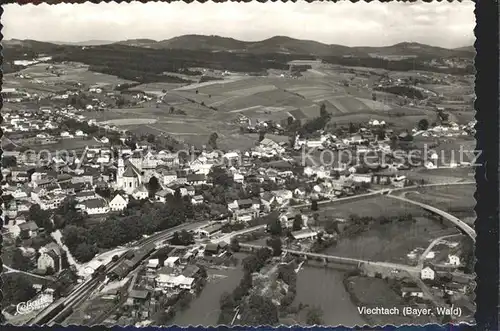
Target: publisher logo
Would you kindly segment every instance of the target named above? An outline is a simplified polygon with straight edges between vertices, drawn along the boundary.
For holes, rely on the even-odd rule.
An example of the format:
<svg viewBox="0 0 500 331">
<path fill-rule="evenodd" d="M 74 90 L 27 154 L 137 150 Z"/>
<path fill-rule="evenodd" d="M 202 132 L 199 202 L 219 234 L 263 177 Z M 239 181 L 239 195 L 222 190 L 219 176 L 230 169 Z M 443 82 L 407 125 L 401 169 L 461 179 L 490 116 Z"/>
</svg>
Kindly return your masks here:
<svg viewBox="0 0 500 331">
<path fill-rule="evenodd" d="M 42 309 L 50 305 L 51 301 L 49 298 L 45 297 L 41 297 L 41 298 L 34 300 L 25 302 L 21 302 L 17 304 L 16 309 L 18 314 L 26 314 L 31 312 L 34 311 Z"/>
</svg>

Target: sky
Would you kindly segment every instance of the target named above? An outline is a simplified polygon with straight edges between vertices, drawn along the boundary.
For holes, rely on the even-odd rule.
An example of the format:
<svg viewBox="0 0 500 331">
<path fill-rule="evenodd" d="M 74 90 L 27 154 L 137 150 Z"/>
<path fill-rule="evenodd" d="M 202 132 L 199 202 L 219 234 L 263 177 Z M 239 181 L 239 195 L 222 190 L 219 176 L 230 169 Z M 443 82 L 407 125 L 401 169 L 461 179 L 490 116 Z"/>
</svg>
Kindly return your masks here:
<svg viewBox="0 0 500 331">
<path fill-rule="evenodd" d="M 308 3 L 300 0 L 295 3 L 267 2 L 236 3 L 232 2 L 220 3 L 208 2 L 203 4 L 196 2 L 189 4 L 182 1 L 172 3 L 152 2 L 144 4 L 139 2 L 121 3 L 37 5 L 5 5 L 2 19 L 4 39 L 31 39 L 43 41 L 79 42 L 91 40 L 104 40 L 115 41 L 140 38 L 162 40 L 186 34 L 218 35 L 248 41 L 259 41 L 277 35 L 349 46 L 385 46 L 403 42 L 417 42 L 440 47 L 452 48 L 472 45 L 475 39 L 473 32 L 475 24 L 473 1 L 455 2 L 417 2 L 411 3 L 395 2 L 381 3 L 377 1 L 352 3 L 348 1 L 335 3 L 323 2 Z"/>
</svg>

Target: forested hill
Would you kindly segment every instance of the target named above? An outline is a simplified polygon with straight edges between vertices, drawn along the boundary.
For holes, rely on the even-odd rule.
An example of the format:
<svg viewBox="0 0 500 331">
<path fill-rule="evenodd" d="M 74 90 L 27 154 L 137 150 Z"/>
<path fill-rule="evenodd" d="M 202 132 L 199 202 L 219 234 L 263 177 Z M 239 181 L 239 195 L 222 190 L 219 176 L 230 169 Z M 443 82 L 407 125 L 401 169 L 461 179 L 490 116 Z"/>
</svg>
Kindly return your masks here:
<svg viewBox="0 0 500 331">
<path fill-rule="evenodd" d="M 52 56 L 54 62 L 69 61 L 81 62 L 91 66 L 91 70 L 114 75 L 134 81 L 145 82 L 165 81 L 174 82 L 184 82 L 181 78 L 170 76 L 164 72 L 176 72 L 191 67 L 200 67 L 254 74 L 265 74 L 268 69 L 288 70 L 288 61 L 320 59 L 330 63 L 407 71 L 416 69 L 420 70 L 437 71 L 453 74 L 472 74 L 473 68 L 438 69 L 427 64 L 429 59 L 448 57 L 467 57 L 471 54 L 466 49 L 451 50 L 412 43 L 403 43 L 387 47 L 363 47 L 352 48 L 336 45 L 327 45 L 312 41 L 298 40 L 286 37 L 275 37 L 259 42 L 243 42 L 228 38 L 190 35 L 159 42 L 147 39 L 133 40 L 111 44 L 90 46 L 72 45 L 64 45 L 28 40 L 8 40 L 3 42 L 4 73 L 15 71 L 20 69 L 13 65 L 13 61 L 24 59 L 30 60 L 40 56 Z M 383 56 L 397 56 L 401 57 L 393 60 Z"/>
</svg>

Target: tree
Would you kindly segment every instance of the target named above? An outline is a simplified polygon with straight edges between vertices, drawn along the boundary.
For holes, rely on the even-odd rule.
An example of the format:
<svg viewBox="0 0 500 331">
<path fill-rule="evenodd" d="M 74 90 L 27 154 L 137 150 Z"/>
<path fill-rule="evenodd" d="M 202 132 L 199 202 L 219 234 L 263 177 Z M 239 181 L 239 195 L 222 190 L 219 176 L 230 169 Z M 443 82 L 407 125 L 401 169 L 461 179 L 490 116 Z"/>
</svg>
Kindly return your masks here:
<svg viewBox="0 0 500 331">
<path fill-rule="evenodd" d="M 119 96 L 119 98 L 118 96 L 115 102 L 116 107 L 122 107 L 124 106 L 126 102 L 124 97 L 123 96 Z"/>
<path fill-rule="evenodd" d="M 317 211 L 318 209 L 318 204 L 317 200 L 313 200 L 311 204 L 311 210 L 313 211 Z"/>
<path fill-rule="evenodd" d="M 326 223 L 324 228 L 326 233 L 332 235 L 330 234 L 338 233 L 340 232 L 338 226 L 338 222 L 334 221 L 329 221 L 331 222 Z"/>
<path fill-rule="evenodd" d="M 48 266 L 45 271 L 45 275 L 53 275 L 55 272 L 54 268 L 50 266 Z"/>
<path fill-rule="evenodd" d="M 288 138 L 289 146 L 293 148 L 295 146 L 296 138 L 296 133 L 294 132 L 290 132 L 288 136 Z"/>
<path fill-rule="evenodd" d="M 330 114 L 327 112 L 326 107 L 324 103 L 322 103 L 320 107 L 320 117 L 324 118 L 329 117 Z"/>
<path fill-rule="evenodd" d="M 3 156 L 1 161 L 2 163 L 2 168 L 11 168 L 16 166 L 17 164 L 17 158 L 14 156 Z"/>
<path fill-rule="evenodd" d="M 43 228 L 49 233 L 51 233 L 53 229 L 53 225 L 51 220 L 50 217 L 51 216 L 49 211 L 43 210 L 41 208 L 38 204 L 33 204 L 30 208 L 28 212 L 27 219 L 28 221 L 32 221 L 36 223 L 38 227 Z"/>
<path fill-rule="evenodd" d="M 395 150 L 397 149 L 399 145 L 397 136 L 393 135 L 390 138 L 390 146 L 391 150 Z"/>
<path fill-rule="evenodd" d="M 354 124 L 350 122 L 349 125 L 349 133 L 356 133 L 358 130 Z"/>
<path fill-rule="evenodd" d="M 322 244 L 323 242 L 323 232 L 320 232 L 317 234 L 316 241 L 318 244 Z"/>
<path fill-rule="evenodd" d="M 206 270 L 205 266 L 201 265 L 197 266 L 199 267 L 199 276 L 202 278 L 207 278 L 208 276 L 207 270 Z"/>
<path fill-rule="evenodd" d="M 150 196 L 154 196 L 154 195 L 161 187 L 161 186 L 158 180 L 155 176 L 152 176 L 149 181 L 148 184 L 148 189 Z"/>
<path fill-rule="evenodd" d="M 152 143 L 156 142 L 155 141 L 155 135 L 151 134 L 150 133 L 147 137 L 147 142 Z"/>
<path fill-rule="evenodd" d="M 418 129 L 421 130 L 427 130 L 429 127 L 429 123 L 427 119 L 421 119 L 418 123 Z"/>
<path fill-rule="evenodd" d="M 296 214 L 298 215 L 295 215 L 292 228 L 294 232 L 295 231 L 298 231 L 302 229 L 303 222 L 302 220 L 302 216 L 300 214 Z"/>
<path fill-rule="evenodd" d="M 215 132 L 213 132 L 210 136 L 208 141 L 208 145 L 213 149 L 217 149 L 217 144 L 218 134 Z"/>
<path fill-rule="evenodd" d="M 194 243 L 194 235 L 186 230 L 183 230 L 179 232 L 174 232 L 173 237 L 171 240 L 171 244 L 174 245 L 186 246 L 191 244 Z"/>
<path fill-rule="evenodd" d="M 383 128 L 379 128 L 376 132 L 376 136 L 378 140 L 385 140 L 386 136 L 385 130 Z"/>
<path fill-rule="evenodd" d="M 282 242 L 279 236 L 274 236 L 273 237 L 269 239 L 267 244 L 271 247 L 273 252 L 273 256 L 280 256 L 282 252 Z"/>
<path fill-rule="evenodd" d="M 75 259 L 82 263 L 84 263 L 90 261 L 98 252 L 97 246 L 84 242 L 77 245 L 72 253 Z"/>
<path fill-rule="evenodd" d="M 11 267 L 18 270 L 26 271 L 30 269 L 31 262 L 29 258 L 23 255 L 22 251 L 19 248 L 15 248 L 12 257 L 12 263 Z"/>
<path fill-rule="evenodd" d="M 277 218 L 273 219 L 268 223 L 268 231 L 274 236 L 279 236 L 281 235 L 283 230 L 282 227 L 280 220 Z"/>
<path fill-rule="evenodd" d="M 229 247 L 232 252 L 238 252 L 240 250 L 240 246 L 239 242 L 237 238 L 233 237 L 230 242 L 230 243 Z"/>
<path fill-rule="evenodd" d="M 275 325 L 279 323 L 278 314 L 278 310 L 270 298 L 257 295 L 251 295 L 249 299 L 247 304 L 243 310 L 241 317 L 240 323 L 243 325 Z"/>
<path fill-rule="evenodd" d="M 67 225 L 74 224 L 81 225 L 85 219 L 84 215 L 76 209 L 77 201 L 72 197 L 66 197 L 56 210 L 54 214 L 54 227 L 58 229 L 64 228 Z"/>
<path fill-rule="evenodd" d="M 2 277 L 3 283 L 2 288 L 3 300 L 2 305 L 7 306 L 10 304 L 16 304 L 21 302 L 25 302 L 31 299 L 36 295 L 36 291 L 33 287 L 31 282 L 24 275 L 14 274 L 3 274 Z"/>
<path fill-rule="evenodd" d="M 259 134 L 259 140 L 257 141 L 261 142 L 265 137 L 266 132 L 264 131 L 260 131 Z"/>
<path fill-rule="evenodd" d="M 466 273 L 470 274 L 474 272 L 475 262 L 476 258 L 475 257 L 475 246 L 473 242 L 469 237 L 465 237 L 460 243 L 462 252 L 464 266 L 460 268 Z"/>
<path fill-rule="evenodd" d="M 212 167 L 209 172 L 208 177 L 212 179 L 213 186 L 214 185 L 218 185 L 226 188 L 232 185 L 233 183 L 233 178 L 231 178 L 224 168 L 215 166 L 217 167 Z"/>
<path fill-rule="evenodd" d="M 110 188 L 108 187 L 102 187 L 96 186 L 95 190 L 96 194 L 97 194 L 102 197 L 106 199 L 110 199 L 111 197 L 112 192 Z"/>
<path fill-rule="evenodd" d="M 320 325 L 324 324 L 322 318 L 323 313 L 321 309 L 317 307 L 312 307 L 314 308 L 310 308 L 307 312 L 306 319 L 306 324 L 311 325 Z"/>
</svg>

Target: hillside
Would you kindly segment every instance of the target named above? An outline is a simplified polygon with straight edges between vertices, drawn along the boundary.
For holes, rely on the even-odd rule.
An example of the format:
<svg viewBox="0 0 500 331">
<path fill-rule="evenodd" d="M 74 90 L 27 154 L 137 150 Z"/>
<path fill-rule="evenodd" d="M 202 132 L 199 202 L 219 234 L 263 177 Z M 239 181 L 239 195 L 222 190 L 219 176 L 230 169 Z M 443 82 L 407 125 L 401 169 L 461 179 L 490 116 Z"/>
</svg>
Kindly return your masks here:
<svg viewBox="0 0 500 331">
<path fill-rule="evenodd" d="M 131 39 L 127 40 L 115 42 L 112 44 L 120 45 L 136 47 L 152 48 L 156 48 L 155 46 L 157 45 L 157 41 L 150 39 Z"/>
<path fill-rule="evenodd" d="M 51 43 L 61 45 L 66 45 L 85 46 L 94 46 L 112 44 L 113 42 L 114 41 L 102 40 L 86 40 L 88 41 L 74 42 L 69 42 L 55 41 L 51 41 Z"/>
<path fill-rule="evenodd" d="M 145 83 L 150 82 L 165 82 L 186 83 L 183 79 L 166 74 L 168 72 L 179 72 L 182 68 L 199 67 L 261 75 L 265 75 L 268 69 L 289 70 L 288 62 L 295 60 L 311 60 L 320 59 L 331 64 L 377 68 L 401 71 L 416 70 L 426 70 L 454 74 L 469 74 L 473 72 L 471 68 L 438 68 L 427 65 L 429 58 L 460 57 L 474 58 L 474 54 L 467 49 L 452 50 L 414 43 L 402 43 L 385 47 L 350 47 L 338 45 L 329 45 L 309 40 L 301 40 L 280 36 L 273 37 L 262 41 L 250 42 L 216 36 L 186 35 L 166 40 L 158 41 L 147 39 L 131 39 L 110 44 L 85 46 L 78 44 L 65 45 L 29 40 L 3 40 L 4 73 L 14 72 L 23 68 L 12 64 L 15 60 L 32 59 L 42 56 L 52 56 L 54 62 L 68 61 L 79 62 L 90 65 L 90 70 L 117 76 L 124 79 Z"/>
<path fill-rule="evenodd" d="M 282 36 L 276 36 L 260 41 L 242 41 L 231 38 L 190 34 L 159 41 L 148 39 L 133 39 L 115 42 L 112 44 L 143 48 L 200 51 L 263 54 L 281 53 L 281 54 L 321 56 L 344 56 L 371 57 L 375 56 L 398 57 L 423 57 L 428 58 L 461 57 L 472 58 L 475 54 L 474 46 L 449 49 L 410 42 L 405 42 L 383 47 L 349 47 L 340 45 L 328 44 L 310 40 L 303 40 Z M 53 45 L 60 45 L 65 44 L 60 42 L 52 43 L 39 42 L 30 40 L 12 40 L 2 41 L 5 48 L 16 47 L 29 47 L 46 49 Z M 89 42 L 65 43 L 67 45 L 81 46 L 86 45 L 103 45 L 111 43 L 104 41 L 87 41 Z"/>
<path fill-rule="evenodd" d="M 276 53 L 322 56 L 343 56 L 347 55 L 356 56 L 368 56 L 372 55 L 385 56 L 406 56 L 429 57 L 451 57 L 455 56 L 464 57 L 469 57 L 474 56 L 474 51 L 473 47 L 467 48 L 449 49 L 416 43 L 405 42 L 383 47 L 350 47 L 332 44 L 325 44 L 317 41 L 296 39 L 284 36 L 276 36 L 260 41 L 253 42 L 236 40 L 237 39 L 217 36 L 193 35 L 185 35 L 157 42 L 157 41 L 146 39 L 142 39 L 134 41 L 124 41 L 119 43 L 131 46 L 161 49 L 175 49 L 236 52 L 257 54 Z"/>
<path fill-rule="evenodd" d="M 442 58 L 453 57 L 469 57 L 473 54 L 470 49 L 465 48 L 455 49 L 449 49 L 416 43 L 403 42 L 391 46 L 381 47 L 358 47 L 359 50 L 366 53 L 381 56 L 405 56 L 428 57 L 438 57 Z"/>
</svg>

